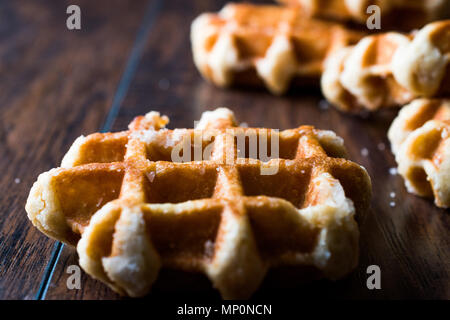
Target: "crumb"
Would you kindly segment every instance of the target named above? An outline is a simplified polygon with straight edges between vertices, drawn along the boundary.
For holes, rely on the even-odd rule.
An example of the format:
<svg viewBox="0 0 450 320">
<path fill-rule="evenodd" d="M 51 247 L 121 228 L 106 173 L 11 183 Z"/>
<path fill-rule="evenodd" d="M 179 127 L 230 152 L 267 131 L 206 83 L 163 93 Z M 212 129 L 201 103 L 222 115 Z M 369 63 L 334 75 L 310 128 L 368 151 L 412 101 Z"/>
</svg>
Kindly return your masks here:
<svg viewBox="0 0 450 320">
<path fill-rule="evenodd" d="M 370 115 L 370 112 L 367 110 L 362 110 L 361 112 L 360 110 L 359 116 L 364 119 L 368 119 Z"/>
<path fill-rule="evenodd" d="M 101 206 L 103 200 L 102 196 L 98 201 L 96 205 L 97 208 Z"/>
<path fill-rule="evenodd" d="M 378 147 L 378 150 L 382 151 L 386 150 L 384 149 L 386 148 L 384 143 L 379 143 L 377 147 Z"/>
<path fill-rule="evenodd" d="M 149 181 L 152 182 L 153 182 L 154 179 L 156 175 L 157 174 L 153 171 L 146 173 L 146 175 Z"/>
<path fill-rule="evenodd" d="M 367 148 L 363 148 L 362 150 L 361 148 L 361 155 L 365 157 L 367 157 L 369 154 L 369 152 Z"/>
<path fill-rule="evenodd" d="M 15 178 L 14 181 L 17 185 L 18 184 L 21 182 L 21 179 L 19 178 Z"/>
<path fill-rule="evenodd" d="M 395 198 L 396 194 L 395 192 L 391 192 L 390 195 L 391 198 Z"/>
<path fill-rule="evenodd" d="M 169 80 L 164 78 L 164 79 L 159 80 L 158 85 L 158 87 L 162 90 L 168 90 L 170 88 L 170 84 Z"/>
<path fill-rule="evenodd" d="M 214 249 L 215 245 L 211 240 L 207 240 L 205 243 L 205 253 L 208 257 L 212 257 L 214 253 Z"/>
<path fill-rule="evenodd" d="M 330 106 L 328 102 L 329 101 L 327 101 L 323 99 L 319 101 L 318 105 L 320 110 L 325 110 L 329 109 L 329 105 Z"/>
<path fill-rule="evenodd" d="M 398 173 L 397 168 L 392 167 L 392 168 L 389 169 L 390 176 L 391 175 L 397 175 Z"/>
<path fill-rule="evenodd" d="M 395 207 L 396 205 L 397 204 L 393 201 L 390 202 L 390 207 Z"/>
</svg>

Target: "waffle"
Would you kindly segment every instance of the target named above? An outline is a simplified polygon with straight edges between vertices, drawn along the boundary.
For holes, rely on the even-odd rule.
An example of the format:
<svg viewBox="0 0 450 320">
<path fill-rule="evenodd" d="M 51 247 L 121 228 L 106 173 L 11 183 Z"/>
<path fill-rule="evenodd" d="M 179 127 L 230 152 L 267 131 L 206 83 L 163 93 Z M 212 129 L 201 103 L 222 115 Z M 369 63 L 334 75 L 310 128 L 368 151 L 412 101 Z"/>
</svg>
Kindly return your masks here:
<svg viewBox="0 0 450 320">
<path fill-rule="evenodd" d="M 96 133 L 76 140 L 62 161 L 62 167 L 41 174 L 31 189 L 26 208 L 29 218 L 38 229 L 49 236 L 77 247 L 81 266 L 87 273 L 104 282 L 119 293 L 135 297 L 148 293 L 161 267 L 205 273 L 224 298 L 248 298 L 259 286 L 269 268 L 287 266 L 295 268 L 312 267 L 324 278 L 338 279 L 349 273 L 357 264 L 359 232 L 354 217 L 355 212 L 362 212 L 368 207 L 371 191 L 370 179 L 364 168 L 345 159 L 343 140 L 330 131 L 318 130 L 308 126 L 283 131 L 237 127 L 232 112 L 224 107 L 204 114 L 195 129 L 166 129 L 167 118 L 153 112 L 134 120 L 127 131 L 115 133 Z M 268 159 L 260 155 L 251 158 L 253 145 L 250 141 L 257 141 L 258 154 L 266 147 L 275 153 L 278 141 L 278 157 Z M 185 157 L 178 162 L 171 161 L 174 154 Z M 203 153 L 203 161 L 195 160 L 199 150 Z"/>
<path fill-rule="evenodd" d="M 347 30 L 340 24 L 312 19 L 303 16 L 300 9 L 266 5 L 234 4 L 228 4 L 218 13 L 205 13 L 196 18 L 192 24 L 191 31 L 191 38 L 194 61 L 201 74 L 207 79 L 219 86 L 241 85 L 250 86 L 266 86 L 273 94 L 281 94 L 285 92 L 293 81 L 300 83 L 307 83 L 318 82 L 323 68 L 323 62 L 330 53 L 338 48 L 356 43 L 364 34 Z"/>
<path fill-rule="evenodd" d="M 450 20 L 446 20 L 429 24 L 416 33 L 409 35 L 393 32 L 379 34 L 365 37 L 358 44 L 341 49 L 332 54 L 328 60 L 321 80 L 323 93 L 329 101 L 343 111 L 358 111 L 362 109 L 373 110 L 404 105 L 419 97 L 434 97 L 450 94 Z"/>
<path fill-rule="evenodd" d="M 339 20 L 344 21 L 353 21 L 359 23 L 365 24 L 372 11 L 367 14 L 367 8 L 372 5 L 377 5 L 380 9 L 382 26 L 393 26 L 407 28 L 416 28 L 421 26 L 434 20 L 445 18 L 449 16 L 449 4 L 447 0 L 277 0 L 281 3 L 300 7 L 308 16 Z M 399 16 L 408 17 L 408 19 L 398 19 Z"/>
<path fill-rule="evenodd" d="M 434 198 L 436 206 L 446 208 L 450 207 L 450 100 L 430 99 L 417 99 L 402 109 L 389 130 L 388 136 L 391 142 L 391 147 L 398 164 L 398 172 L 403 176 L 407 188 L 409 192 L 425 197 Z"/>
</svg>

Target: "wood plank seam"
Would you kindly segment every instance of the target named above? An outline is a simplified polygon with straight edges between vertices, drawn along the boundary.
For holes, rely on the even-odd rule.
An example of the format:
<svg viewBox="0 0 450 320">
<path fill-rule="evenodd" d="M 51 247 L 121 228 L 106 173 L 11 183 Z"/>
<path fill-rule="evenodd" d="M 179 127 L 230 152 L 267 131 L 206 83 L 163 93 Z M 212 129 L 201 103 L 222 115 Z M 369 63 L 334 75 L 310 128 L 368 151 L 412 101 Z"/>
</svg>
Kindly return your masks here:
<svg viewBox="0 0 450 320">
<path fill-rule="evenodd" d="M 120 109 L 122 103 L 127 93 L 136 71 L 145 48 L 146 40 L 161 8 L 162 0 L 149 0 L 145 15 L 138 31 L 123 73 L 114 96 L 112 104 L 103 125 L 100 130 L 102 132 L 110 131 Z M 64 247 L 64 244 L 58 241 L 55 245 L 41 281 L 35 300 L 44 300 L 49 286 L 54 273 L 55 268 L 59 260 L 59 258 Z"/>
<path fill-rule="evenodd" d="M 161 0 L 150 0 L 150 2 L 145 15 L 140 29 L 137 34 L 136 39 L 131 52 L 123 75 L 120 81 L 109 113 L 101 130 L 101 132 L 105 132 L 111 130 L 113 123 L 116 118 L 122 103 L 128 91 L 131 82 L 135 73 L 146 44 L 146 40 L 159 12 L 161 8 Z"/>
<path fill-rule="evenodd" d="M 52 278 L 56 265 L 58 261 L 63 248 L 64 244 L 58 241 L 55 244 L 51 254 L 51 257 L 48 263 L 44 272 L 44 274 L 37 294 L 35 300 L 44 300 L 47 292 L 49 283 Z"/>
</svg>

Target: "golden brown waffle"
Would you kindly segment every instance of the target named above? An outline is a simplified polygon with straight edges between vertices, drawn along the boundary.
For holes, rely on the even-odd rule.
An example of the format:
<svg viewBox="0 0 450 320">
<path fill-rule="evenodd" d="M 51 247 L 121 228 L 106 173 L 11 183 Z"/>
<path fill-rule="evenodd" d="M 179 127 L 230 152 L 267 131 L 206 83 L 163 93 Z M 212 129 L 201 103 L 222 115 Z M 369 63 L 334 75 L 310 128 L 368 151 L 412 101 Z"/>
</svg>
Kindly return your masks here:
<svg viewBox="0 0 450 320">
<path fill-rule="evenodd" d="M 317 81 L 322 73 L 323 63 L 330 53 L 338 48 L 356 43 L 364 34 L 347 30 L 340 24 L 312 19 L 302 15 L 300 9 L 268 5 L 228 4 L 218 13 L 205 13 L 196 18 L 192 25 L 191 32 L 191 38 L 194 60 L 197 67 L 204 77 L 219 86 L 228 86 L 232 84 L 243 85 L 265 85 L 272 93 L 281 94 L 287 90 L 293 79 L 299 82 L 306 82 Z"/>
<path fill-rule="evenodd" d="M 81 266 L 88 273 L 122 294 L 140 297 L 149 291 L 162 266 L 187 271 L 205 273 L 224 298 L 247 298 L 258 288 L 269 268 L 288 266 L 296 268 L 311 267 L 327 279 L 338 279 L 349 273 L 357 265 L 359 232 L 353 214 L 363 212 L 368 206 L 371 193 L 370 179 L 364 168 L 343 158 L 345 154 L 343 140 L 330 131 L 318 130 L 308 126 L 282 131 L 236 127 L 231 110 L 222 108 L 211 112 L 205 112 L 194 130 L 181 129 L 169 130 L 163 127 L 169 120 L 155 112 L 136 118 L 125 132 L 96 134 L 78 138 L 62 161 L 62 167 L 41 174 L 31 189 L 26 208 L 29 218 L 37 228 L 49 236 L 77 247 Z M 192 152 L 182 151 L 186 161 L 172 162 L 173 154 L 180 155 L 180 147 L 196 141 Z M 279 157 L 262 162 L 261 150 L 266 147 L 275 152 L 278 142 Z M 250 141 L 257 142 L 258 157 L 250 158 L 254 144 Z M 199 150 L 207 160 L 193 161 Z"/>
<path fill-rule="evenodd" d="M 448 0 L 276 0 L 281 3 L 300 7 L 308 16 L 317 17 L 347 21 L 352 21 L 365 24 L 372 11 L 367 12 L 367 8 L 372 5 L 377 5 L 380 9 L 382 27 L 393 26 L 404 28 L 413 28 L 422 27 L 423 25 L 432 21 L 445 18 L 449 16 L 449 4 Z"/>
<path fill-rule="evenodd" d="M 419 31 L 411 35 L 405 35 L 393 32 L 369 36 L 362 39 L 357 45 L 344 48 L 333 53 L 327 61 L 322 78 L 322 90 L 327 99 L 341 110 L 348 111 L 357 111 L 363 109 L 374 110 L 382 108 L 404 105 L 417 97 L 432 97 L 450 94 L 450 20 L 446 20 L 429 24 Z"/>
<path fill-rule="evenodd" d="M 398 172 L 403 176 L 407 188 L 409 192 L 434 199 L 436 206 L 446 208 L 450 207 L 450 100 L 428 99 L 418 99 L 403 108 L 391 126 L 388 134 L 393 152 L 398 164 Z"/>
</svg>

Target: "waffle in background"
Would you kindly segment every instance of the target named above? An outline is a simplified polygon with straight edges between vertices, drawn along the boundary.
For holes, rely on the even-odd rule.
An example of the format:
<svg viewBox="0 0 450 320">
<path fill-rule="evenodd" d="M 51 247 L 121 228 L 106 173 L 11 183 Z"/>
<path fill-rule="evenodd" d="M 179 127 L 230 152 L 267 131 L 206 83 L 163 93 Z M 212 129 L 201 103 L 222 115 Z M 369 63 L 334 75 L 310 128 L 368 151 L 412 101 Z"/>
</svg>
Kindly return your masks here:
<svg viewBox="0 0 450 320">
<path fill-rule="evenodd" d="M 191 31 L 191 39 L 194 61 L 201 74 L 207 79 L 219 86 L 242 85 L 258 86 L 265 85 L 273 94 L 281 94 L 285 92 L 294 80 L 300 83 L 317 83 L 323 69 L 323 62 L 332 52 L 339 48 L 356 43 L 365 34 L 349 30 L 337 23 L 327 22 L 306 17 L 299 8 L 291 8 L 278 6 L 241 4 L 228 4 L 218 13 L 205 13 L 196 18 L 192 24 Z"/>
<path fill-rule="evenodd" d="M 375 110 L 382 108 L 401 106 L 410 102 L 416 97 L 436 97 L 450 95 L 450 20 L 444 20 L 428 24 L 417 32 L 407 35 L 395 32 L 383 33 L 364 37 L 358 44 L 335 51 L 326 62 L 325 70 L 322 76 L 322 92 L 329 101 L 341 110 L 349 112 L 356 112 L 362 109 Z"/>
<path fill-rule="evenodd" d="M 436 206 L 446 208 L 450 207 L 450 100 L 430 99 L 418 99 L 401 109 L 399 114 L 390 127 L 388 135 L 394 155 L 398 164 L 398 171 L 405 180 L 405 184 L 409 192 L 422 196 L 434 199 Z"/>
</svg>

